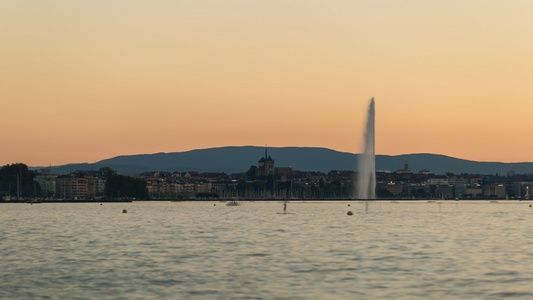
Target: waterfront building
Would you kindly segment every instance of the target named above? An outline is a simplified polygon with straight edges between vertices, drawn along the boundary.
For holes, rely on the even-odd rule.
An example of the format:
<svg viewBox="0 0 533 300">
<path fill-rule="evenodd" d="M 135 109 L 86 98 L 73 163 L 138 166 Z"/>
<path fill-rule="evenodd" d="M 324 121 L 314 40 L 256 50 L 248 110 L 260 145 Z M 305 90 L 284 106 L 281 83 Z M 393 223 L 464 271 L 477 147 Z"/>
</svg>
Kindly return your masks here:
<svg viewBox="0 0 533 300">
<path fill-rule="evenodd" d="M 467 187 L 466 194 L 467 196 L 471 197 L 475 197 L 482 196 L 482 189 L 479 187 Z"/>
<path fill-rule="evenodd" d="M 403 188 L 401 184 L 397 184 L 393 182 L 389 182 L 386 186 L 386 188 L 392 195 L 397 196 L 401 195 L 403 191 Z"/>
<path fill-rule="evenodd" d="M 465 184 L 455 184 L 454 186 L 453 184 L 454 190 L 454 197 L 458 198 L 463 197 L 466 195 L 467 195 L 467 185 Z"/>
<path fill-rule="evenodd" d="M 491 198 L 505 198 L 506 196 L 506 190 L 505 185 L 501 184 L 489 184 L 482 186 L 482 192 L 484 197 Z"/>
<path fill-rule="evenodd" d="M 452 185 L 434 185 L 436 186 L 431 186 L 433 195 L 438 198 L 445 199 L 454 197 L 454 186 Z"/>
<path fill-rule="evenodd" d="M 97 183 L 95 177 L 90 174 L 85 174 L 81 172 L 71 173 L 72 174 L 58 176 L 56 179 L 56 197 L 64 199 L 92 199 L 96 196 L 97 190 Z"/>
<path fill-rule="evenodd" d="M 417 197 L 424 196 L 430 194 L 430 187 L 424 184 L 412 183 L 410 184 L 406 184 L 402 185 L 402 193 L 405 195 L 415 196 Z"/>
<path fill-rule="evenodd" d="M 95 182 L 95 188 L 96 196 L 103 196 L 105 188 L 105 186 L 106 178 L 100 177 L 96 177 L 94 178 Z"/>
<path fill-rule="evenodd" d="M 431 178 L 427 180 L 427 184 L 430 185 L 449 185 L 449 183 L 448 179 L 444 178 Z"/>
<path fill-rule="evenodd" d="M 56 191 L 56 179 L 57 175 L 55 175 L 51 174 L 50 170 L 46 169 L 42 169 L 40 173 L 40 174 L 35 177 L 35 181 L 40 185 L 41 190 L 41 194 L 40 196 L 45 198 L 48 197 L 53 197 Z"/>
</svg>

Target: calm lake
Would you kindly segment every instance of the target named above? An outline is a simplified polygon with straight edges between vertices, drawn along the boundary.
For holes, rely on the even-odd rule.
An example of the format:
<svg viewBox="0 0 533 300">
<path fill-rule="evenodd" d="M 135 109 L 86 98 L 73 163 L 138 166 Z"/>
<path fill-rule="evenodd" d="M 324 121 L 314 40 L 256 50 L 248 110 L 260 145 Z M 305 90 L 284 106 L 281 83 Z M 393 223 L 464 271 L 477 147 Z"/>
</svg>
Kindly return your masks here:
<svg viewBox="0 0 533 300">
<path fill-rule="evenodd" d="M 290 202 L 284 215 L 282 202 L 241 202 L 241 206 L 227 206 L 222 202 L 144 202 L 122 203 L 84 203 L 0 204 L 0 298 L 5 299 L 322 299 L 495 299 L 505 298 L 528 299 L 533 298 L 533 208 L 530 201 L 475 201 L 398 202 L 384 201 L 362 202 Z"/>
</svg>

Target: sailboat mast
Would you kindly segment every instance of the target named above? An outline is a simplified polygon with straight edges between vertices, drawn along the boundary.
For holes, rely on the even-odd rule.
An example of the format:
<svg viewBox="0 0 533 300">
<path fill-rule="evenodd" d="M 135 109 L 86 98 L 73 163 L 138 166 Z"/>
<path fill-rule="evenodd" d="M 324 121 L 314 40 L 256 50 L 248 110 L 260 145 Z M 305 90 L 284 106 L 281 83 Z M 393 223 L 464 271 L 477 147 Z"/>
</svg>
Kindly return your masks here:
<svg viewBox="0 0 533 300">
<path fill-rule="evenodd" d="M 21 182 L 20 178 L 21 180 L 20 175 L 20 171 L 18 175 L 17 173 L 17 201 L 20 201 L 20 180 Z"/>
</svg>

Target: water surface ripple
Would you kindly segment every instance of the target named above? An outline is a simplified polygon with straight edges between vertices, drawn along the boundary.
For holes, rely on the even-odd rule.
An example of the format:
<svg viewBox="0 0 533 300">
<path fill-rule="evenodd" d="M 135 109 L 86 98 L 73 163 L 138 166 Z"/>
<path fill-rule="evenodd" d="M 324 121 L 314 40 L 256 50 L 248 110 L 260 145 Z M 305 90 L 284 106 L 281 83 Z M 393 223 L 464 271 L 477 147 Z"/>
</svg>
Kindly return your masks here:
<svg viewBox="0 0 533 300">
<path fill-rule="evenodd" d="M 370 299 L 383 298 L 406 299 L 499 299 L 504 298 L 527 299 L 533 297 L 533 232 L 532 209 L 529 202 L 450 201 L 430 202 L 293 202 L 288 204 L 288 214 L 283 214 L 282 202 L 244 202 L 241 206 L 229 207 L 219 202 L 156 202 L 64 204 L 0 204 L 0 299 L 42 299 Z M 354 211 L 354 216 L 347 216 L 348 210 Z"/>
</svg>

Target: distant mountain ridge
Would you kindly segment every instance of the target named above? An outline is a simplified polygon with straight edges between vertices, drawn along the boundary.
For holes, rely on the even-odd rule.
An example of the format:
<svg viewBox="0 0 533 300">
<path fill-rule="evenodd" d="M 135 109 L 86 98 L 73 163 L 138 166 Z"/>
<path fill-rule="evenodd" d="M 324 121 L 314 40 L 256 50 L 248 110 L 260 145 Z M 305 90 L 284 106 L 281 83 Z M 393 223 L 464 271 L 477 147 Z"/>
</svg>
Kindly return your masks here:
<svg viewBox="0 0 533 300">
<path fill-rule="evenodd" d="M 63 174 L 80 170 L 97 170 L 102 167 L 109 167 L 123 174 L 132 174 L 150 171 L 172 171 L 224 172 L 228 174 L 234 173 L 245 172 L 253 165 L 257 166 L 258 160 L 265 155 L 265 148 L 253 146 L 225 147 L 201 149 L 182 152 L 131 155 L 119 156 L 94 163 L 70 164 L 52 167 L 52 173 Z M 421 153 L 390 156 L 386 155 L 376 155 L 376 169 L 393 171 L 404 168 L 404 163 L 408 164 L 410 170 L 416 172 L 425 169 L 437 174 L 443 174 L 447 172 L 481 174 L 505 174 L 509 171 L 514 171 L 518 174 L 533 173 L 533 163 L 529 162 L 516 163 L 480 162 L 455 158 L 443 155 Z M 291 167 L 295 170 L 328 172 L 332 170 L 356 170 L 357 164 L 357 154 L 337 151 L 325 148 L 307 147 L 268 147 L 268 153 L 275 161 L 275 167 Z"/>
</svg>

